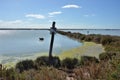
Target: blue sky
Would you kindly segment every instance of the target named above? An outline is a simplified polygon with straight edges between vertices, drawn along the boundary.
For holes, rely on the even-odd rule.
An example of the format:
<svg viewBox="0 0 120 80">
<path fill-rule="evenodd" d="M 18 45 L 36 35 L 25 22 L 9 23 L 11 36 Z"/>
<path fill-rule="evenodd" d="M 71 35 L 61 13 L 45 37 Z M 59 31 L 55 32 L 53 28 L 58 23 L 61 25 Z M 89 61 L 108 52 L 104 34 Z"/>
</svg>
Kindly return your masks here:
<svg viewBox="0 0 120 80">
<path fill-rule="evenodd" d="M 0 28 L 8 28 L 12 27 L 23 28 L 23 27 L 28 28 L 32 27 L 37 28 L 47 28 L 51 27 L 51 23 L 52 21 L 56 21 L 57 23 L 57 27 L 60 28 L 86 28 L 95 28 L 114 29 L 120 29 L 120 0 L 0 0 Z"/>
</svg>

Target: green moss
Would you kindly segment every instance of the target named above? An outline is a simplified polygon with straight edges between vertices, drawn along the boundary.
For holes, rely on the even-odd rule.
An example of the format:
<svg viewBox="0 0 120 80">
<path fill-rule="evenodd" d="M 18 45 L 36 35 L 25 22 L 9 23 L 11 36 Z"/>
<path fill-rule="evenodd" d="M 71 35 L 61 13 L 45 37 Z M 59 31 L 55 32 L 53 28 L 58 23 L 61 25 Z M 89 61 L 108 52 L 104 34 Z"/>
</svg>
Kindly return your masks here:
<svg viewBox="0 0 120 80">
<path fill-rule="evenodd" d="M 60 55 L 57 55 L 61 58 L 59 59 L 63 59 L 67 57 L 73 58 L 76 57 L 74 58 L 79 58 L 83 55 L 92 56 L 94 56 L 98 58 L 99 54 L 105 51 L 104 50 L 104 49 L 101 44 L 97 44 L 93 42 L 85 42 L 82 44 L 84 45 L 77 48 L 72 49 L 67 51 L 63 51 Z"/>
</svg>

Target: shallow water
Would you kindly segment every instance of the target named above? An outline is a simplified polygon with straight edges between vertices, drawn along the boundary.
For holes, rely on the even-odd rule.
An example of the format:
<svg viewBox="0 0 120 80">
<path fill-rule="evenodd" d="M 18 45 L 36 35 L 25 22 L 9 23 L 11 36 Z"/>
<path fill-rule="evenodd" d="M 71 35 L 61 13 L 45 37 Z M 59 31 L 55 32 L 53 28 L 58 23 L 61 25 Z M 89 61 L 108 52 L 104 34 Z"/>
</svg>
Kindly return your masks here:
<svg viewBox="0 0 120 80">
<path fill-rule="evenodd" d="M 0 63 L 6 63 L 8 62 L 6 61 L 11 62 L 15 60 L 18 60 L 27 59 L 31 57 L 32 58 L 36 56 L 34 55 L 46 53 L 47 54 L 49 53 L 49 49 L 51 37 L 50 32 L 46 30 L 30 30 L 32 31 L 28 30 L 22 31 L 20 30 L 16 31 L 9 30 L 5 31 L 0 31 Z M 55 38 L 54 43 L 53 52 L 54 54 L 58 54 L 65 50 L 68 50 L 82 45 L 82 43 L 80 43 L 71 39 L 70 39 L 65 36 L 59 35 L 60 34 L 55 34 Z M 44 38 L 44 40 L 42 41 L 39 40 L 39 38 Z"/>
<path fill-rule="evenodd" d="M 25 31 L 20 30 L 14 31 L 16 30 L 0 30 L 0 63 L 4 64 L 10 62 L 15 62 L 25 59 L 29 59 L 38 57 L 38 55 L 43 54 L 44 54 L 44 53 L 48 55 L 49 51 L 50 42 L 51 36 L 49 31 L 45 30 L 23 30 Z M 54 54 L 59 54 L 63 51 L 67 50 L 80 46 L 82 46 L 82 43 L 76 41 L 69 38 L 65 36 L 59 35 L 61 34 L 56 34 L 55 37 L 53 51 Z M 98 34 L 111 35 L 115 35 L 120 36 L 120 30 L 71 30 L 71 32 L 79 32 L 85 34 Z M 44 40 L 42 41 L 39 40 L 39 38 L 44 38 Z M 65 31 L 67 31 L 66 29 Z"/>
</svg>

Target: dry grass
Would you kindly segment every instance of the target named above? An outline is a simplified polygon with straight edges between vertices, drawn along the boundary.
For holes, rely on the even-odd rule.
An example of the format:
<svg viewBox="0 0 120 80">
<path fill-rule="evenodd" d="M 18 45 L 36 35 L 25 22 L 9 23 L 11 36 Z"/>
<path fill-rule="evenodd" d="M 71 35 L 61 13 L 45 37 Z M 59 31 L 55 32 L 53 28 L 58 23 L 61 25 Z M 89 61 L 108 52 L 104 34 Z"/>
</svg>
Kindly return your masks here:
<svg viewBox="0 0 120 80">
<path fill-rule="evenodd" d="M 38 69 L 37 71 L 32 69 L 28 71 L 24 71 L 21 75 L 20 73 L 21 78 L 23 78 L 25 80 L 66 80 L 66 78 L 67 74 L 64 72 L 56 69 L 52 67 L 41 67 L 39 71 Z M 24 77 L 24 75 L 25 75 L 25 76 Z"/>
</svg>

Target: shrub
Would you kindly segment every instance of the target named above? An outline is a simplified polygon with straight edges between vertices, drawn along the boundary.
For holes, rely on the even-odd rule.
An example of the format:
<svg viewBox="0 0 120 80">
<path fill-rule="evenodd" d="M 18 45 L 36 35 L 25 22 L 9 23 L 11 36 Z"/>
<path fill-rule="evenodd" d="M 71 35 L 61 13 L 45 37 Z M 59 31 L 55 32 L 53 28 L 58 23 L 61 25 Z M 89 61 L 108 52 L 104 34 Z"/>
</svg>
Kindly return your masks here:
<svg viewBox="0 0 120 80">
<path fill-rule="evenodd" d="M 53 62 L 52 66 L 57 68 L 61 66 L 61 62 L 59 58 L 60 57 L 56 57 L 56 56 L 52 58 L 52 62 Z"/>
<path fill-rule="evenodd" d="M 60 65 L 60 61 L 59 57 L 52 57 L 51 61 L 49 61 L 49 57 L 45 56 L 40 56 L 42 57 L 38 57 L 35 61 L 35 63 L 36 63 L 38 67 L 43 66 L 53 66 L 57 68 L 60 67 L 61 63 Z"/>
<path fill-rule="evenodd" d="M 101 43 L 102 45 L 106 45 L 110 44 L 113 40 L 111 36 L 102 36 Z"/>
<path fill-rule="evenodd" d="M 42 65 L 47 66 L 49 65 L 49 57 L 45 56 L 40 56 L 42 57 L 38 57 L 35 61 L 35 62 L 37 65 L 38 66 L 44 66 Z"/>
<path fill-rule="evenodd" d="M 98 63 L 99 61 L 96 57 L 86 56 L 81 56 L 81 59 L 80 64 L 83 65 L 89 65 L 89 62 L 93 62 Z"/>
<path fill-rule="evenodd" d="M 84 40 L 86 41 L 90 41 L 94 38 L 93 37 L 89 35 L 87 36 L 86 36 Z"/>
<path fill-rule="evenodd" d="M 119 63 L 116 68 L 116 71 L 113 72 L 112 75 L 111 75 L 114 80 L 116 80 L 120 79 L 120 63 Z"/>
<path fill-rule="evenodd" d="M 71 58 L 66 58 L 62 60 L 62 67 L 65 67 L 69 69 L 72 69 L 76 67 L 78 63 L 78 59 L 74 58 L 73 59 Z"/>
<path fill-rule="evenodd" d="M 85 39 L 85 35 L 81 35 L 79 38 L 80 40 L 84 40 Z"/>
<path fill-rule="evenodd" d="M 99 59 L 102 60 L 108 60 L 109 58 L 108 54 L 106 53 L 102 53 L 99 55 Z"/>
<path fill-rule="evenodd" d="M 113 59 L 111 58 L 117 55 L 117 54 L 113 52 L 103 52 L 105 53 L 102 53 L 99 55 L 99 59 L 102 60 L 106 60 Z"/>
<path fill-rule="evenodd" d="M 16 65 L 16 69 L 19 69 L 20 72 L 24 72 L 22 71 L 27 70 L 34 68 L 35 66 L 34 67 L 34 62 L 31 60 L 23 60 L 25 61 L 18 62 Z"/>
<path fill-rule="evenodd" d="M 100 43 L 101 37 L 97 37 L 97 36 L 93 38 L 93 42 Z"/>
</svg>

